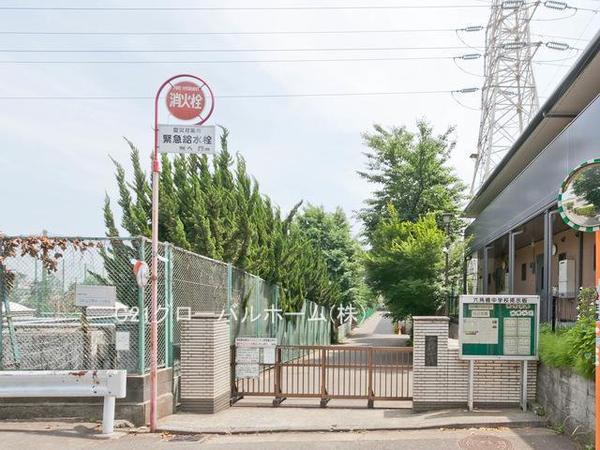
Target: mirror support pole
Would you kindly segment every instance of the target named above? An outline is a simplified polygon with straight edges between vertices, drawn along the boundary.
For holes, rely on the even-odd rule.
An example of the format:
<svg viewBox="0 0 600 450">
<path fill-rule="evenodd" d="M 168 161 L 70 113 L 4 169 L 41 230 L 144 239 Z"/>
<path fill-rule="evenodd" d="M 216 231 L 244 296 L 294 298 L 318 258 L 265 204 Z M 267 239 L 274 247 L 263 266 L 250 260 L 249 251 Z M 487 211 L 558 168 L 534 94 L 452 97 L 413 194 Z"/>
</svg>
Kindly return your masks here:
<svg viewBox="0 0 600 450">
<path fill-rule="evenodd" d="M 599 367 L 600 349 L 599 345 L 600 331 L 600 300 L 597 300 L 596 311 L 596 325 L 595 329 L 596 335 L 595 362 L 595 380 L 596 386 L 600 386 L 600 372 Z M 600 291 L 600 231 L 594 232 L 595 238 L 595 282 L 599 293 Z M 595 433 L 595 448 L 600 448 L 600 395 L 596 394 L 595 399 L 596 432 Z"/>
</svg>

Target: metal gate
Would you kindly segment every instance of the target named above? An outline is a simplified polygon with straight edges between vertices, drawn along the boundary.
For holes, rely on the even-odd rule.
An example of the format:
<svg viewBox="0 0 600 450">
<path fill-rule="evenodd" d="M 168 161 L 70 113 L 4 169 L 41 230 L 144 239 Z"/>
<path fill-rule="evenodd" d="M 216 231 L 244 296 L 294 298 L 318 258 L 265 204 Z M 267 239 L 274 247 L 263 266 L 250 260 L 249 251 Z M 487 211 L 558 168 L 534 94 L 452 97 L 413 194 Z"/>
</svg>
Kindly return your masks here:
<svg viewBox="0 0 600 450">
<path fill-rule="evenodd" d="M 377 400 L 412 400 L 412 363 L 413 349 L 408 347 L 292 346 L 281 345 L 276 347 L 275 364 L 262 365 L 258 377 L 246 379 L 235 379 L 235 346 L 232 347 L 231 359 L 232 363 L 232 403 L 246 396 L 274 396 L 273 405 L 277 406 L 287 398 L 320 398 L 321 407 L 325 407 L 330 399 L 365 399 L 369 408 Z"/>
</svg>

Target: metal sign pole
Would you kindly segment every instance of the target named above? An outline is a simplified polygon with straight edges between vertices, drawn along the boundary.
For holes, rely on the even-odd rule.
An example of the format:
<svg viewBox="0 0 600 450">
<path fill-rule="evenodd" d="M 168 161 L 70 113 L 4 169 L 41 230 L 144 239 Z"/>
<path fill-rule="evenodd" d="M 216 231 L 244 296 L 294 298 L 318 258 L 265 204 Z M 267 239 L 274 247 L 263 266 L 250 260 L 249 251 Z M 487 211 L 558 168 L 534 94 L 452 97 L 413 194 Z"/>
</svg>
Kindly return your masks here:
<svg viewBox="0 0 600 450">
<path fill-rule="evenodd" d="M 528 388 L 528 360 L 524 360 L 522 363 L 522 397 L 521 406 L 523 411 L 526 412 L 527 410 Z"/>
<path fill-rule="evenodd" d="M 469 362 L 468 388 L 468 410 L 473 412 L 474 406 L 474 365 L 475 361 L 472 359 L 470 359 Z"/>
<path fill-rule="evenodd" d="M 150 431 L 155 432 L 157 428 L 157 402 L 158 392 L 157 388 L 158 348 L 157 316 L 158 302 L 158 237 L 159 193 L 160 164 L 158 159 L 159 149 L 158 101 L 162 91 L 167 85 L 171 86 L 172 91 L 178 89 L 173 95 L 177 100 L 174 105 L 168 105 L 170 113 L 175 117 L 182 120 L 199 120 L 195 125 L 199 126 L 209 118 L 214 108 L 214 97 L 208 85 L 201 78 L 187 74 L 180 74 L 170 78 L 161 85 L 156 93 L 154 105 L 154 147 L 152 163 L 152 208 L 151 219 L 152 247 L 151 270 L 150 338 L 151 342 L 150 351 Z M 206 95 L 200 92 L 205 90 L 210 99 L 210 109 L 204 117 L 200 116 L 205 107 Z M 181 82 L 173 85 L 172 81 L 179 78 L 190 78 L 200 82 L 200 86 L 187 81 Z M 210 142 L 214 144 L 213 138 Z M 171 306 L 165 304 L 166 308 Z M 194 93 L 189 94 L 190 90 Z"/>
<path fill-rule="evenodd" d="M 600 357 L 600 298 L 596 298 L 596 370 L 595 368 L 596 375 L 596 448 L 600 448 L 600 397 L 597 386 L 600 386 L 600 370 L 598 370 Z M 597 290 L 598 294 L 600 294 L 600 231 L 596 231 L 594 234 L 596 246 L 596 272 L 594 277 L 596 282 Z"/>
<path fill-rule="evenodd" d="M 150 353 L 150 431 L 155 433 L 157 426 L 157 399 L 158 395 L 157 388 L 157 352 L 158 348 L 157 341 L 157 314 L 158 292 L 158 220 L 159 198 L 159 182 L 160 166 L 158 158 L 158 101 L 160 93 L 165 85 L 164 83 L 159 89 L 155 98 L 154 127 L 154 150 L 152 164 L 152 228 L 151 226 L 152 238 L 151 273 L 151 294 L 150 317 L 151 332 L 150 337 L 151 344 Z"/>
</svg>

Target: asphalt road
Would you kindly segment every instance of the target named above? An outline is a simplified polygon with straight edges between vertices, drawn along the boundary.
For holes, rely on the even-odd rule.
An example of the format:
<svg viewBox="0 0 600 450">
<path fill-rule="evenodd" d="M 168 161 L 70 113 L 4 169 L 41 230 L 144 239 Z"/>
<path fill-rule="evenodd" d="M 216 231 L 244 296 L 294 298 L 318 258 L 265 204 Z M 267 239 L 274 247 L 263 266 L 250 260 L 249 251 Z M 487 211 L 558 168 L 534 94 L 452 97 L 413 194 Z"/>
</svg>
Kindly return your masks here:
<svg viewBox="0 0 600 450">
<path fill-rule="evenodd" d="M 345 344 L 352 346 L 365 346 L 388 347 L 405 347 L 410 336 L 404 335 L 395 335 L 393 328 L 393 324 L 390 318 L 385 317 L 385 313 L 381 311 L 376 311 L 372 316 L 367 319 L 360 325 L 352 330 Z"/>
<path fill-rule="evenodd" d="M 524 450 L 528 449 L 553 450 L 577 450 L 575 444 L 566 437 L 546 428 L 443 430 L 360 432 L 283 433 L 240 435 L 210 435 L 126 434 L 110 439 L 103 439 L 90 433 L 92 429 L 82 425 L 63 427 L 59 424 L 37 426 L 0 422 L 0 447 L 4 449 L 67 450 L 77 449 L 142 450 L 187 450 L 191 449 L 216 450 L 273 450 L 286 449 L 295 450 L 318 449 L 363 450 L 368 449 L 393 450 Z"/>
</svg>

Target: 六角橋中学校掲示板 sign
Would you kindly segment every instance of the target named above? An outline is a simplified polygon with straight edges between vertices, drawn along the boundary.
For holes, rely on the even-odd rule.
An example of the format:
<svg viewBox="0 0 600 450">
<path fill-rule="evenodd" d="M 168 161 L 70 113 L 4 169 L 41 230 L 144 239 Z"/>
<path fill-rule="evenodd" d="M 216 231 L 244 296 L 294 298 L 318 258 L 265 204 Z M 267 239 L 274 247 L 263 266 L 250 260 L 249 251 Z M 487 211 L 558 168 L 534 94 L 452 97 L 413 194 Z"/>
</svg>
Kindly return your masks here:
<svg viewBox="0 0 600 450">
<path fill-rule="evenodd" d="M 459 318 L 459 352 L 461 359 L 494 359 L 517 360 L 537 360 L 538 337 L 539 331 L 539 296 L 525 295 L 464 295 L 460 297 Z"/>
</svg>

